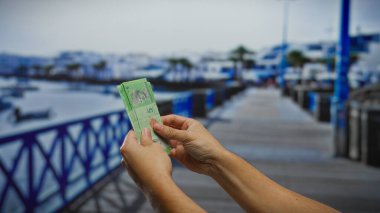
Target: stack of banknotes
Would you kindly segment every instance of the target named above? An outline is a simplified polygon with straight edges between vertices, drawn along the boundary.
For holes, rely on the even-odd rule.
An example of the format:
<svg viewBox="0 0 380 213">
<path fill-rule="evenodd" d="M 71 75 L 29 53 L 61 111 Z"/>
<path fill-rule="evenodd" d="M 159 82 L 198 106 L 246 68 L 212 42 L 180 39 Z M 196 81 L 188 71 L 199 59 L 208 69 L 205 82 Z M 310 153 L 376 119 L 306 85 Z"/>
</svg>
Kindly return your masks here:
<svg viewBox="0 0 380 213">
<path fill-rule="evenodd" d="M 153 118 L 162 124 L 162 122 L 154 96 L 151 84 L 145 78 L 141 79 L 125 82 L 117 86 L 119 92 L 124 104 L 134 130 L 138 139 L 139 143 L 141 143 L 141 134 L 144 128 L 150 128 L 152 135 L 152 140 L 157 143 L 160 143 L 168 154 L 170 153 L 171 147 L 161 138 L 153 131 L 150 125 L 151 119 Z"/>
</svg>

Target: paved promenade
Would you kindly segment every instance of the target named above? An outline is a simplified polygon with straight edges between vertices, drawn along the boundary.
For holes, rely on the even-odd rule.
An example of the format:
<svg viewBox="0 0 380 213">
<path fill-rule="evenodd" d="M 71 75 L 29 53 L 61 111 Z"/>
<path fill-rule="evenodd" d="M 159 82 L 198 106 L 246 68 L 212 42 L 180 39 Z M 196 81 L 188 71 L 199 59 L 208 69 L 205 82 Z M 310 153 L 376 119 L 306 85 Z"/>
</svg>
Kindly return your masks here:
<svg viewBox="0 0 380 213">
<path fill-rule="evenodd" d="M 222 142 L 224 146 L 241 156 L 265 174 L 285 187 L 332 206 L 344 212 L 380 212 L 380 169 L 371 168 L 358 163 L 342 159 L 333 158 L 332 129 L 330 125 L 317 123 L 305 112 L 288 99 L 280 97 L 279 92 L 274 90 L 249 89 L 220 108 L 212 112 L 212 118 L 203 121 L 214 135 Z M 116 174 L 112 181 L 93 194 L 91 199 L 85 199 L 72 208 L 84 212 L 118 212 L 122 210 L 130 212 L 152 212 L 152 210 L 141 194 L 136 192 L 134 186 L 128 176 L 123 172 L 120 176 Z M 182 167 L 178 166 L 174 169 L 173 175 L 176 182 L 187 194 L 209 212 L 243 212 L 235 202 L 210 178 L 193 173 Z"/>
</svg>

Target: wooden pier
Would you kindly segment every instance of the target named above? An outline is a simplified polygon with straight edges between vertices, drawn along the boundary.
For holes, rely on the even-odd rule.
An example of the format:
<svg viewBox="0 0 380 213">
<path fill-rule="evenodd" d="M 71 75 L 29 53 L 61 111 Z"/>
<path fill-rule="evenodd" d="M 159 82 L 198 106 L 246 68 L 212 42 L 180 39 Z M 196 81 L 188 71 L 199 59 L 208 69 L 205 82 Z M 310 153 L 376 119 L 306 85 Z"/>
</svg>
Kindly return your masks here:
<svg viewBox="0 0 380 213">
<path fill-rule="evenodd" d="M 209 119 L 201 120 L 225 147 L 241 156 L 265 174 L 282 185 L 299 193 L 327 204 L 343 212 L 380 212 L 380 169 L 369 167 L 353 161 L 333 157 L 333 133 L 330 124 L 317 123 L 310 115 L 303 111 L 289 99 L 281 97 L 279 91 L 272 89 L 249 89 L 244 92 L 211 113 Z M 68 207 L 64 211 L 97 212 L 153 212 L 150 206 L 137 190 L 126 172 L 118 170 L 101 184 Z M 244 212 L 211 178 L 194 173 L 180 166 L 175 166 L 173 173 L 173 177 L 178 185 L 193 199 L 200 205 L 209 212 Z"/>
</svg>

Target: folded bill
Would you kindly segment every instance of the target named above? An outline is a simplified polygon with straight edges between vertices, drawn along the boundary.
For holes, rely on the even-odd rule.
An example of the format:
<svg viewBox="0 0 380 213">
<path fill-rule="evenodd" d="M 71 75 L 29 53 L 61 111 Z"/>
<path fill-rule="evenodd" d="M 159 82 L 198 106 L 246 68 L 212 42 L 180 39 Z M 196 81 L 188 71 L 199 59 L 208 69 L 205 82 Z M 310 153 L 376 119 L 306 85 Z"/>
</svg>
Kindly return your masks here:
<svg viewBox="0 0 380 213">
<path fill-rule="evenodd" d="M 152 135 L 152 140 L 157 143 L 161 144 L 164 148 L 164 149 L 169 155 L 171 147 L 160 137 L 153 131 L 150 125 L 150 122 L 152 118 L 156 119 L 159 123 L 163 124 L 156 103 L 151 85 L 145 78 L 141 79 L 125 82 L 117 86 L 119 92 L 124 104 L 134 130 L 138 139 L 139 143 L 141 143 L 141 134 L 144 128 L 150 128 Z"/>
</svg>

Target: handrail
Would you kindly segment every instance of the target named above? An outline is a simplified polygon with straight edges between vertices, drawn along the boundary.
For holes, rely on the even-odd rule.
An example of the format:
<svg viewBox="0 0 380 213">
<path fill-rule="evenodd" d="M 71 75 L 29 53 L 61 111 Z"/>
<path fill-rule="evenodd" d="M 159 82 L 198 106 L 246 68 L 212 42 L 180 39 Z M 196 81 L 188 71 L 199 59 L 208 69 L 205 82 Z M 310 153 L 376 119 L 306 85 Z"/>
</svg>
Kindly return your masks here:
<svg viewBox="0 0 380 213">
<path fill-rule="evenodd" d="M 119 148 L 125 134 L 131 127 L 124 110 L 122 110 L 67 122 L 51 126 L 10 135 L 0 138 L 0 212 L 52 212 L 64 206 L 118 166 L 120 161 Z"/>
</svg>

